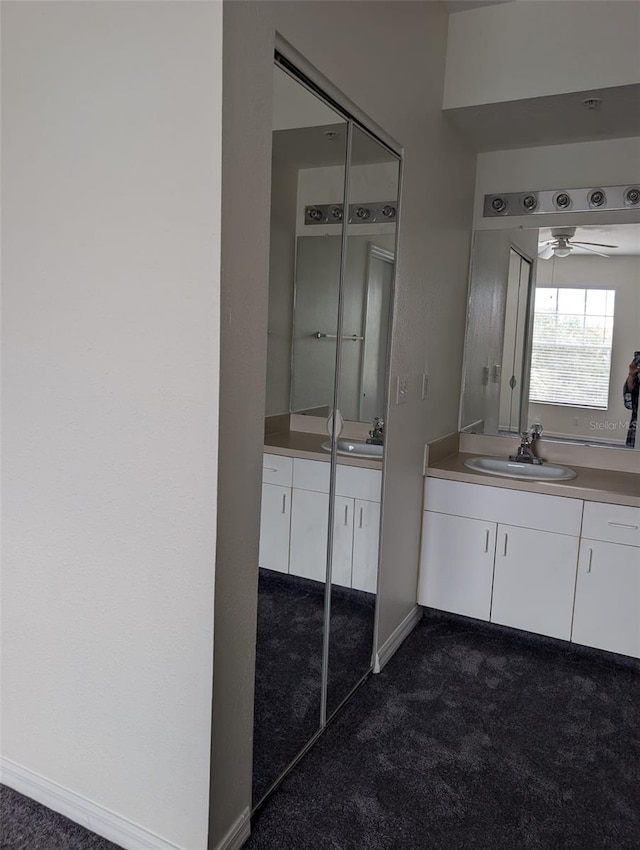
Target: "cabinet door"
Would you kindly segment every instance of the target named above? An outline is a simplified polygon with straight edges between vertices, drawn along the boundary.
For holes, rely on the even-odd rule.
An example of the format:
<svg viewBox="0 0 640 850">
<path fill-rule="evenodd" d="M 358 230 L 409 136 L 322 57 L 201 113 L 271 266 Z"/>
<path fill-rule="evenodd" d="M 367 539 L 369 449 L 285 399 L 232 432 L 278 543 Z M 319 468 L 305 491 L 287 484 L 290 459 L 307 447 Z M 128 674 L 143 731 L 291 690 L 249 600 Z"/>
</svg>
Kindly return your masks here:
<svg viewBox="0 0 640 850">
<path fill-rule="evenodd" d="M 316 580 L 322 582 L 326 582 L 328 522 L 329 496 L 325 493 L 298 489 L 294 487 L 292 497 L 291 535 L 289 565 L 289 570 L 291 574 Z"/>
<path fill-rule="evenodd" d="M 355 500 L 353 551 L 352 588 L 371 593 L 376 593 L 377 585 L 379 549 L 380 503 L 363 500 Z"/>
<path fill-rule="evenodd" d="M 640 548 L 618 544 L 583 539 L 581 543 L 572 635 L 572 642 L 640 658 Z"/>
<path fill-rule="evenodd" d="M 289 554 L 291 503 L 291 488 L 272 484 L 262 484 L 262 491 L 259 562 L 259 566 L 272 570 L 285 573 L 289 572 Z"/>
<path fill-rule="evenodd" d="M 571 536 L 499 524 L 496 552 L 491 621 L 500 624 L 566 640 L 570 639 L 579 539 Z"/>
<path fill-rule="evenodd" d="M 496 529 L 495 524 L 482 521 L 426 511 L 423 515 L 423 526 L 418 601 L 423 605 L 488 621 L 490 616 Z"/>
<path fill-rule="evenodd" d="M 334 530 L 332 562 L 332 583 L 344 587 L 351 587 L 352 573 L 352 561 L 354 518 L 354 499 L 336 496 L 335 501 Z"/>
</svg>

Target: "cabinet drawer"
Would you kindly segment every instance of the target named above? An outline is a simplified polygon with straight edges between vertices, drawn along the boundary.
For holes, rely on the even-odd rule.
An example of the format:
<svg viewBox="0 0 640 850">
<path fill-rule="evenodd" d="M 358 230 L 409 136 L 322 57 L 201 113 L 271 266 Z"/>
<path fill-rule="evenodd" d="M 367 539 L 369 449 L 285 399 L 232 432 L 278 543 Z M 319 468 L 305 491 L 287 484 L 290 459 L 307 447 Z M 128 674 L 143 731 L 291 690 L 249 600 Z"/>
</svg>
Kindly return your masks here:
<svg viewBox="0 0 640 850">
<path fill-rule="evenodd" d="M 585 502 L 582 530 L 582 537 L 606 542 L 619 543 L 640 547 L 640 508 L 593 502 Z"/>
<path fill-rule="evenodd" d="M 366 468 L 338 465 L 336 476 L 336 495 L 351 498 L 377 502 L 381 501 L 381 471 Z M 305 460 L 296 458 L 293 465 L 293 484 L 295 488 L 325 493 L 329 493 L 330 477 L 330 464 L 326 462 Z"/>
<path fill-rule="evenodd" d="M 380 470 L 338 465 L 337 469 L 336 490 L 337 495 L 374 502 L 381 502 L 381 492 L 382 474 Z"/>
<path fill-rule="evenodd" d="M 330 471 L 331 467 L 329 462 L 315 461 L 295 458 L 293 466 L 293 484 L 294 488 L 323 493 L 329 493 L 330 475 Z"/>
<path fill-rule="evenodd" d="M 284 486 L 291 486 L 292 482 L 293 458 L 285 456 L 267 454 L 263 454 L 263 483 L 274 484 Z"/>
<path fill-rule="evenodd" d="M 485 485 L 472 484 L 428 477 L 425 481 L 425 509 L 431 511 L 543 531 L 579 536 L 582 516 L 582 500 L 559 496 L 553 496 Z"/>
</svg>

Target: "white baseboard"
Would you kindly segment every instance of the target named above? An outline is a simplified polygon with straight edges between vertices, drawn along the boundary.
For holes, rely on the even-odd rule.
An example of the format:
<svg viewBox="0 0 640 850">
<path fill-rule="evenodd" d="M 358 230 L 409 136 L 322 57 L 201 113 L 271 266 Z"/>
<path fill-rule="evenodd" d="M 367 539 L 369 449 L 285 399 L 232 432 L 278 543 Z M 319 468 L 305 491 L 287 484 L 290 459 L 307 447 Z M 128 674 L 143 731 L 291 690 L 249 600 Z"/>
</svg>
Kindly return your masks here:
<svg viewBox="0 0 640 850">
<path fill-rule="evenodd" d="M 417 604 L 398 626 L 378 651 L 375 656 L 374 673 L 380 673 L 383 668 L 423 616 L 423 608 Z"/>
<path fill-rule="evenodd" d="M 160 837 L 140 826 L 72 791 L 27 769 L 8 759 L 0 758 L 0 782 L 77 823 L 91 831 L 127 850 L 182 850 L 179 846 Z"/>
<path fill-rule="evenodd" d="M 250 837 L 250 809 L 246 808 L 245 810 L 231 827 L 214 850 L 239 850 L 245 842 Z"/>
</svg>

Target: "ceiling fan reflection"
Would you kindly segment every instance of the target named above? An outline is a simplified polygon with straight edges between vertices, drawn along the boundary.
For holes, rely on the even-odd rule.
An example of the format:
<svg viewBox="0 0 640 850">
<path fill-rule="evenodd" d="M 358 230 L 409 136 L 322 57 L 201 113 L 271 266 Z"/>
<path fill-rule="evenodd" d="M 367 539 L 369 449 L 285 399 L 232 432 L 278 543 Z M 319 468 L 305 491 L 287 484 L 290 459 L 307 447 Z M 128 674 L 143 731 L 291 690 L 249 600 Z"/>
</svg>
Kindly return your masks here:
<svg viewBox="0 0 640 850">
<path fill-rule="evenodd" d="M 573 239 L 576 231 L 576 227 L 567 227 L 565 228 L 553 228 L 551 231 L 552 239 L 539 243 L 538 248 L 538 256 L 542 259 L 549 259 L 555 256 L 561 258 L 568 257 L 572 252 L 576 248 L 580 250 L 606 258 L 610 255 L 594 249 L 597 248 L 603 248 L 614 249 L 619 246 L 602 243 L 586 242 Z"/>
</svg>

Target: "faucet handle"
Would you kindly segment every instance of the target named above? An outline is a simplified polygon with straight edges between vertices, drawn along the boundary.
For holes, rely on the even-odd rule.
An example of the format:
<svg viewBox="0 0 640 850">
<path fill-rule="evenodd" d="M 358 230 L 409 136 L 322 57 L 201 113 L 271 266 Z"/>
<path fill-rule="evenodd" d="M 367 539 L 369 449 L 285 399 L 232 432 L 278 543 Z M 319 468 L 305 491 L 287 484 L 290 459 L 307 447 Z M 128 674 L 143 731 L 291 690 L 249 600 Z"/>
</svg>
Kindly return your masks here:
<svg viewBox="0 0 640 850">
<path fill-rule="evenodd" d="M 531 427 L 531 434 L 534 439 L 540 437 L 543 432 L 543 428 L 542 424 L 538 423 L 533 423 Z"/>
</svg>

